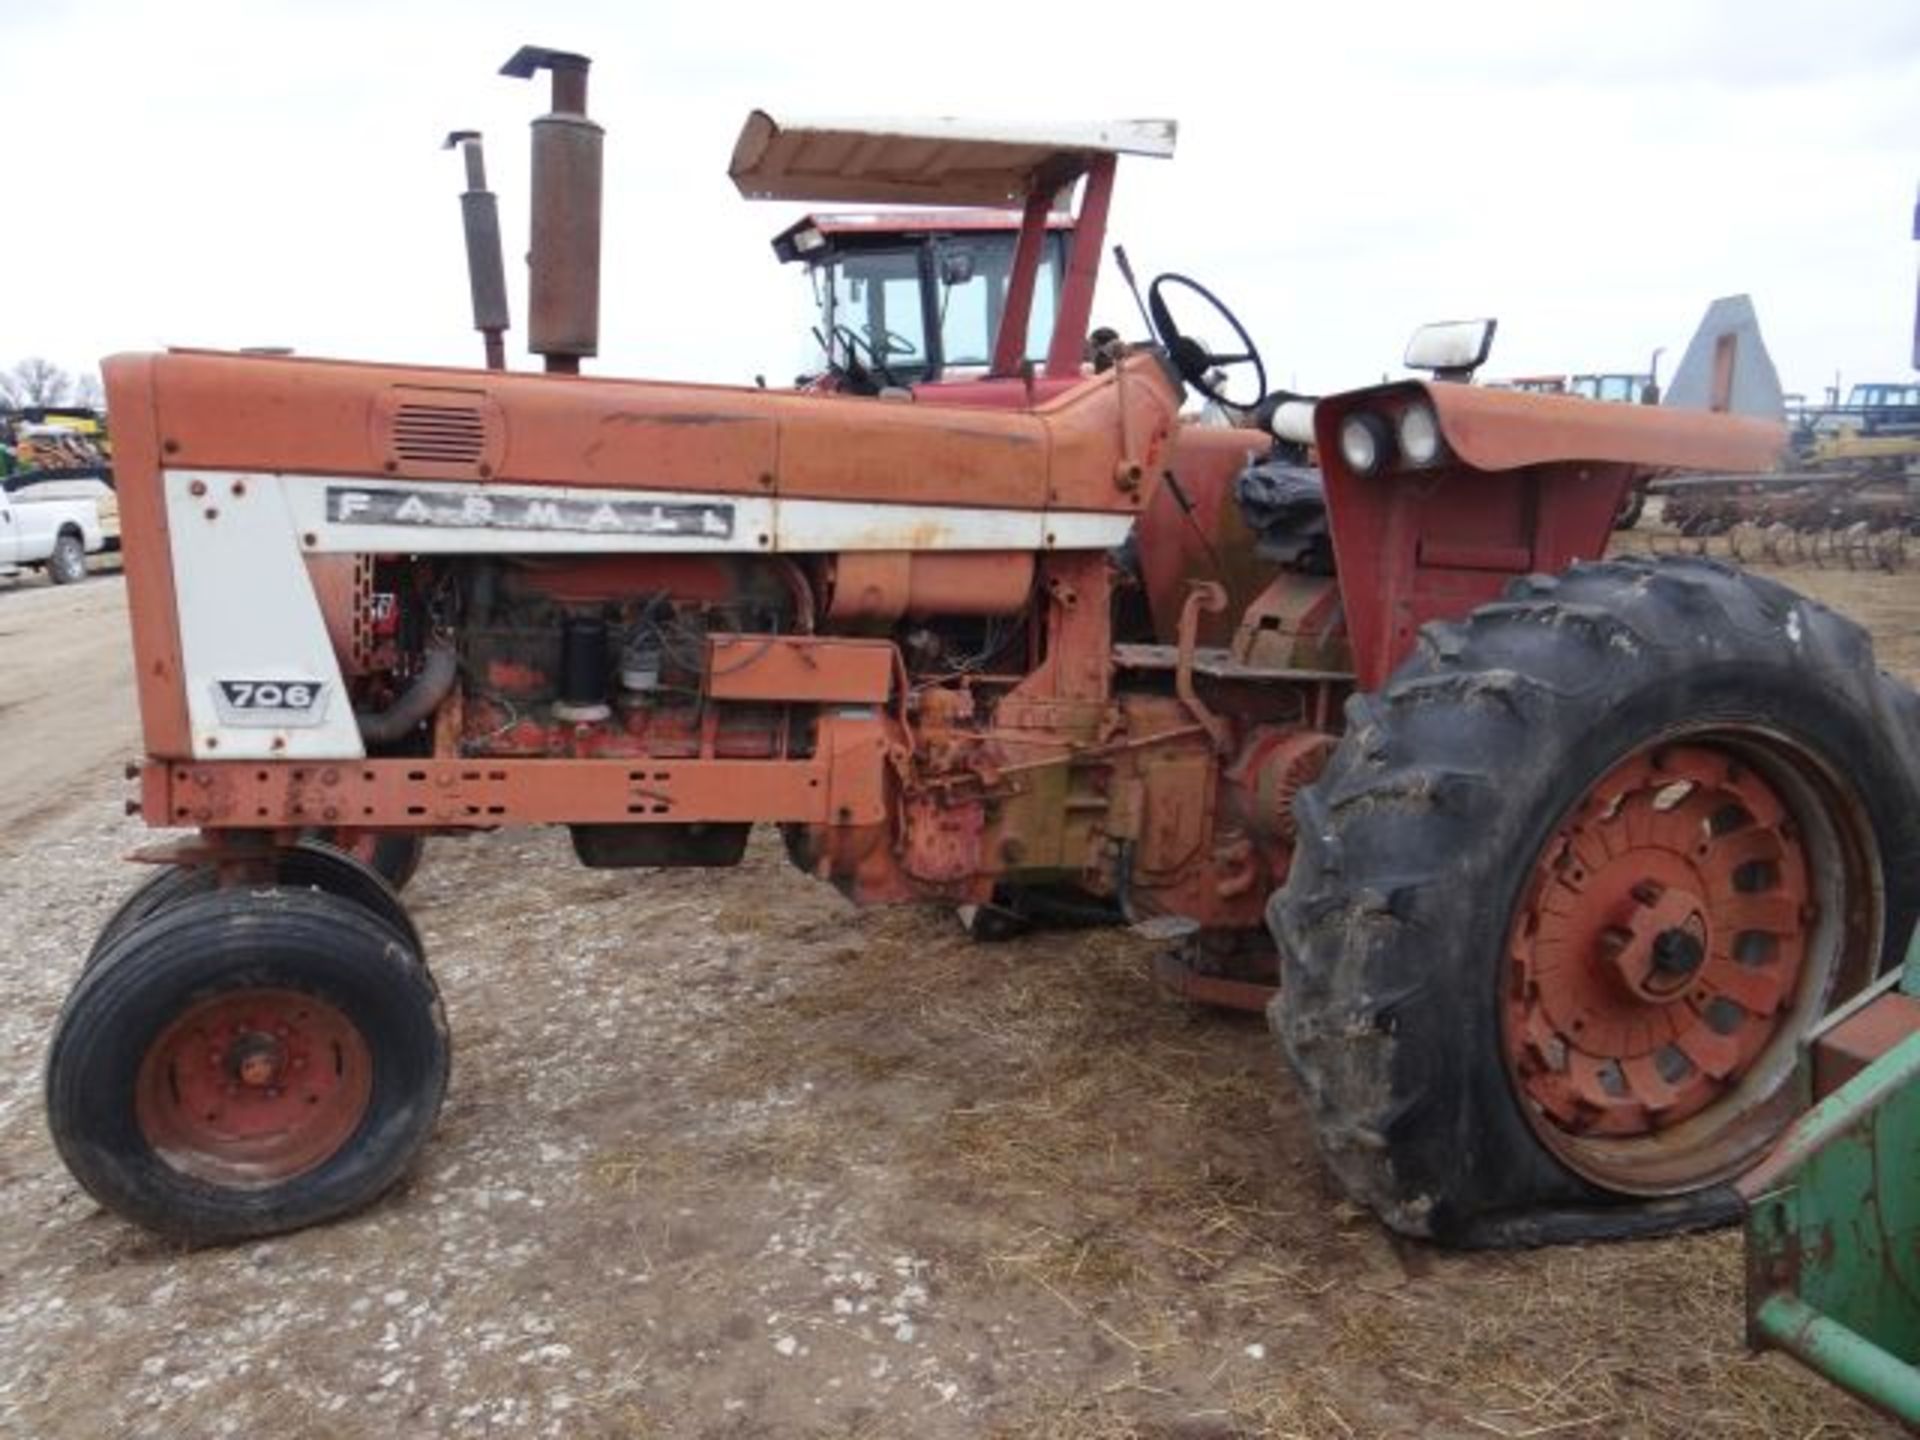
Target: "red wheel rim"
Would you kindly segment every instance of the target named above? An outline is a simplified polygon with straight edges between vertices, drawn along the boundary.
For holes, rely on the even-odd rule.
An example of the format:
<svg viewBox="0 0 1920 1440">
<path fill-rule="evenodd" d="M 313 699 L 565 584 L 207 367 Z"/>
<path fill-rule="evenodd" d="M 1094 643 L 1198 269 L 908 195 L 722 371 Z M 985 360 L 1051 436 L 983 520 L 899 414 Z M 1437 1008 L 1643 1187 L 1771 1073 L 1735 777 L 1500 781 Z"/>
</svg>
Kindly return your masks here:
<svg viewBox="0 0 1920 1440">
<path fill-rule="evenodd" d="M 228 1188 L 263 1188 L 309 1172 L 339 1151 L 356 1131 L 368 1108 L 372 1086 L 371 1054 L 358 1028 L 336 1007 L 312 996 L 281 988 L 227 992 L 195 1003 L 173 1020 L 145 1052 L 136 1081 L 136 1119 L 148 1144 L 172 1169 Z"/>
<path fill-rule="evenodd" d="M 1844 858 L 1833 826 L 1811 820 L 1810 786 L 1737 750 L 1687 742 L 1644 749 L 1606 772 L 1555 829 L 1524 885 L 1508 938 L 1502 1020 L 1507 1066 L 1535 1133 L 1575 1169 L 1606 1185 L 1650 1192 L 1688 1188 L 1731 1172 L 1779 1122 L 1766 1103 L 1777 1098 L 1793 1044 L 1827 1002 L 1851 936 L 1816 877 Z"/>
</svg>

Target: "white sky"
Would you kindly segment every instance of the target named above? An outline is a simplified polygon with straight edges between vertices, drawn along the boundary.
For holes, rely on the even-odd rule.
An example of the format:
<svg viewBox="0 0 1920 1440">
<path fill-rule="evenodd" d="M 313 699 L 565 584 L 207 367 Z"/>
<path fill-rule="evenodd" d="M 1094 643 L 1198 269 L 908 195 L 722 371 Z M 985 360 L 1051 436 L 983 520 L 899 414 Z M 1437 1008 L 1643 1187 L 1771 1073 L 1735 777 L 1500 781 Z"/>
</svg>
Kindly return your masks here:
<svg viewBox="0 0 1920 1440">
<path fill-rule="evenodd" d="M 1663 344 L 1668 375 L 1710 298 L 1749 290 L 1787 389 L 1909 376 L 1917 256 L 1910 229 L 1920 171 L 1920 0 L 1617 0 L 1591 5 L 1535 3 L 997 4 L 502 3 L 496 0 L 0 0 L 0 146 L 10 177 L 0 217 L 0 365 L 36 353 L 78 370 L 117 350 L 286 343 L 303 353 L 474 365 L 457 210 L 461 164 L 438 143 L 454 127 L 486 131 L 491 185 L 500 194 L 515 309 L 511 363 L 522 367 L 527 120 L 545 107 L 546 88 L 494 74 L 525 41 L 593 56 L 591 108 L 608 132 L 601 373 L 747 383 L 790 378 L 802 352 L 804 282 L 766 244 L 799 208 L 740 201 L 724 172 L 741 119 L 755 105 L 781 113 L 1059 119 L 1173 115 L 1182 127 L 1174 161 L 1123 161 L 1111 229 L 1143 274 L 1180 269 L 1227 298 L 1262 347 L 1273 383 L 1329 391 L 1395 371 L 1407 332 L 1420 320 L 1494 314 L 1502 326 L 1488 374 L 1637 369 Z M 1141 328 L 1109 265 L 1094 314 L 1131 335 Z"/>
</svg>

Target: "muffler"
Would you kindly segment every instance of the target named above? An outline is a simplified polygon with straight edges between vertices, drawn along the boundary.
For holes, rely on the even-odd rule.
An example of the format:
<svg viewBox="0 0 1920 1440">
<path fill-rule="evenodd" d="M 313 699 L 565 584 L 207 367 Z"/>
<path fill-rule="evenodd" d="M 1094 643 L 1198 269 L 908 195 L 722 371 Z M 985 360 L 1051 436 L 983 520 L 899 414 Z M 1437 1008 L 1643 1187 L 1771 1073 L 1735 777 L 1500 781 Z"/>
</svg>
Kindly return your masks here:
<svg viewBox="0 0 1920 1440">
<path fill-rule="evenodd" d="M 532 121 L 532 179 L 528 331 L 530 352 L 543 356 L 548 372 L 578 374 L 580 358 L 597 355 L 604 129 L 586 115 L 588 56 L 525 45 L 502 68 L 502 75 L 531 79 L 540 68 L 552 74 L 552 111 Z"/>
</svg>

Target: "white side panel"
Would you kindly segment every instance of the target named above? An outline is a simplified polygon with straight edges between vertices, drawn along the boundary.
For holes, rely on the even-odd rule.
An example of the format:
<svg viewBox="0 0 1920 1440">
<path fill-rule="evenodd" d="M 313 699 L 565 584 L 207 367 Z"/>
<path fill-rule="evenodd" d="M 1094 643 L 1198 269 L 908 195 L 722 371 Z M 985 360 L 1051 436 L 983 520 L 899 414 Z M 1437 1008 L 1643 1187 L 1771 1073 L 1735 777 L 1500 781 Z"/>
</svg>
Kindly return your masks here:
<svg viewBox="0 0 1920 1440">
<path fill-rule="evenodd" d="M 163 475 L 193 749 L 196 758 L 359 758 L 365 754 L 287 505 L 286 488 L 278 476 L 169 472 Z"/>
<path fill-rule="evenodd" d="M 370 481 L 297 476 L 285 489 L 295 531 L 305 549 L 315 553 L 483 554 L 488 553 L 825 553 L 845 551 L 1102 549 L 1121 543 L 1133 524 L 1132 516 L 1103 513 L 792 499 L 659 490 L 612 490 L 493 484 Z"/>
<path fill-rule="evenodd" d="M 1110 549 L 1123 543 L 1133 527 L 1135 516 L 1100 512 L 1054 511 L 1045 515 L 1046 548 L 1061 550 Z"/>
<path fill-rule="evenodd" d="M 901 550 L 1036 550 L 1042 547 L 1046 518 L 1040 511 L 950 507 L 922 507 L 795 499 L 778 501 L 778 549 L 789 552 L 889 551 Z"/>
<path fill-rule="evenodd" d="M 759 553 L 771 547 L 774 502 L 764 497 L 669 491 L 636 491 L 438 482 L 360 481 L 335 477 L 297 477 L 286 487 L 295 529 L 307 549 L 316 553 Z"/>
</svg>

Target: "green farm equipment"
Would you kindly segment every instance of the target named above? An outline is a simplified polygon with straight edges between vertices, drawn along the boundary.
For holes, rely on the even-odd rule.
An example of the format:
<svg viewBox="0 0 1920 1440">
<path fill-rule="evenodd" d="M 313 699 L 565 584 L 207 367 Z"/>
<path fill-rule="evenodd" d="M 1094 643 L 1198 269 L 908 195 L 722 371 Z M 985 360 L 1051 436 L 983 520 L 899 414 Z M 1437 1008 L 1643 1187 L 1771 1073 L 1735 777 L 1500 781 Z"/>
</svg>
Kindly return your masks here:
<svg viewBox="0 0 1920 1440">
<path fill-rule="evenodd" d="M 1903 967 L 1832 1017 L 1810 1041 L 1805 1075 L 1817 1102 L 1738 1185 L 1747 1201 L 1747 1306 L 1750 1344 L 1785 1350 L 1828 1379 L 1909 1426 L 1920 1430 L 1920 931 L 1916 931 Z"/>
</svg>

